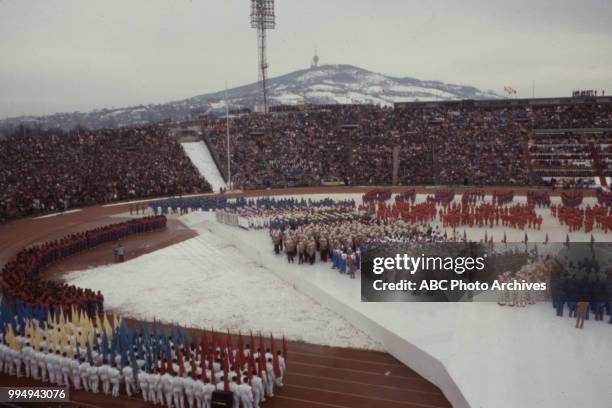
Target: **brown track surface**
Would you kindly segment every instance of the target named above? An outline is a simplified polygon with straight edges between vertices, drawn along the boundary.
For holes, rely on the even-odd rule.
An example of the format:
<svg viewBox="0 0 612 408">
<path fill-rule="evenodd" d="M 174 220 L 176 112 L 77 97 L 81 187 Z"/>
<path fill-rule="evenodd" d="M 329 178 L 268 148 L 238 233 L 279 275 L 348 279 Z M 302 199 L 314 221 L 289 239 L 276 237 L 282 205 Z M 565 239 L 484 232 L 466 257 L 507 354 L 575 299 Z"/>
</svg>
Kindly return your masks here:
<svg viewBox="0 0 612 408">
<path fill-rule="evenodd" d="M 355 407 L 398 408 L 414 408 L 450 407 L 449 403 L 438 388 L 388 354 L 379 352 L 322 346 L 297 342 L 289 342 L 288 370 L 285 386 L 277 391 L 275 397 L 261 405 L 265 407 L 314 408 L 350 408 Z M 4 264 L 22 248 L 43 241 L 59 238 L 70 233 L 105 225 L 123 220 L 113 215 L 125 213 L 130 209 L 128 204 L 109 207 L 98 206 L 85 208 L 80 211 L 41 219 L 31 218 L 16 220 L 0 226 L 0 265 Z M 193 237 L 195 233 L 175 219 L 170 219 L 166 230 L 131 237 L 122 241 L 129 259 Z M 112 244 L 109 243 L 54 265 L 48 270 L 46 278 L 57 279 L 67 271 L 106 264 L 112 261 Z M 72 406 L 94 407 L 154 407 L 138 398 L 130 398 L 124 395 L 120 398 L 78 391 L 70 391 Z M 244 196 L 295 194 L 345 193 L 365 193 L 375 187 L 318 187 L 244 192 Z M 29 379 L 18 379 L 0 373 L 0 386 L 43 385 Z M 417 193 L 433 193 L 436 189 L 417 187 Z M 528 189 L 514 189 L 516 195 L 525 194 Z M 489 192 L 511 188 L 501 187 L 484 189 Z M 409 187 L 393 187 L 392 191 L 402 191 Z M 462 189 L 454 187 L 455 192 Z"/>
</svg>

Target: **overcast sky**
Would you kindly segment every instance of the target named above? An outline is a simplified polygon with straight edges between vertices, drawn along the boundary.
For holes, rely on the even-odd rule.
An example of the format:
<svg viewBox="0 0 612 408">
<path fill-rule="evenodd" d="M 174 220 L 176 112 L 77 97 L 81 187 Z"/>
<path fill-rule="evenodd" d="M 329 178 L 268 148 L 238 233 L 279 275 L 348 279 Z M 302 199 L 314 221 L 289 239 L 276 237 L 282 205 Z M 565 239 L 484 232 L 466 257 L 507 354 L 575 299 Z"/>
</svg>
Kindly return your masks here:
<svg viewBox="0 0 612 408">
<path fill-rule="evenodd" d="M 536 85 L 536 96 L 568 96 L 573 89 L 605 89 L 612 95 L 612 0 L 449 0 L 427 1 L 401 0 L 278 0 L 276 4 L 277 28 L 269 34 L 269 74 L 275 76 L 307 67 L 317 46 L 321 64 L 350 64 L 385 74 L 471 85 L 501 93 L 505 85 L 513 86 L 521 96 L 530 97 L 533 79 Z M 0 0 L 0 118 L 26 114 L 38 114 L 165 102 L 223 89 L 225 82 L 231 87 L 257 81 L 256 34 L 249 24 L 250 2 L 246 0 Z"/>
</svg>

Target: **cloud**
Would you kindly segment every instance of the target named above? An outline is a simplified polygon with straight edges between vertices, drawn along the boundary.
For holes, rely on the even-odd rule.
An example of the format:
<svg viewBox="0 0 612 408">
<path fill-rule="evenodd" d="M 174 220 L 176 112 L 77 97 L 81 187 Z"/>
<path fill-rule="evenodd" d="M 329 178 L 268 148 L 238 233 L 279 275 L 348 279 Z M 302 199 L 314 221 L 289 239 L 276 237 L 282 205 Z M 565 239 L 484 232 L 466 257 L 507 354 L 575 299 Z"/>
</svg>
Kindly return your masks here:
<svg viewBox="0 0 612 408">
<path fill-rule="evenodd" d="M 405 0 L 311 0 L 307 2 L 277 1 L 277 29 L 269 33 L 270 75 L 275 76 L 308 66 L 316 45 L 323 63 L 346 63 L 387 74 L 473 85 L 485 89 L 501 90 L 505 85 L 512 85 L 524 96 L 530 96 L 532 79 L 536 81 L 538 96 L 568 95 L 573 88 L 612 88 L 610 41 L 612 37 L 612 7 L 610 1 L 596 0 L 485 1 L 481 0 L 424 2 Z M 93 1 L 63 0 L 4 0 L 0 5 L 0 117 L 164 102 L 222 89 L 226 81 L 230 87 L 257 80 L 257 59 L 255 31 L 249 27 L 249 4 L 243 0 L 104 0 Z"/>
</svg>

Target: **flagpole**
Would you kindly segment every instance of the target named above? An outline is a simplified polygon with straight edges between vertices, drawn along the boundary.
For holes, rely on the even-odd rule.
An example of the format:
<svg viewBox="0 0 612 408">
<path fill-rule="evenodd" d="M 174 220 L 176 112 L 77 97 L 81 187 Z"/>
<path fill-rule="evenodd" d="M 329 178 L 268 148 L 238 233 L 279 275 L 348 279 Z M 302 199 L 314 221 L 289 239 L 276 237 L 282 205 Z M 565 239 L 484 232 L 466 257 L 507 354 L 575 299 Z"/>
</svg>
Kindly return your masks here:
<svg viewBox="0 0 612 408">
<path fill-rule="evenodd" d="M 227 94 L 227 80 L 225 86 L 225 100 L 226 122 L 226 133 L 227 155 L 227 179 L 228 189 L 230 190 L 232 189 L 231 184 L 231 172 L 230 149 L 230 140 L 229 117 L 229 112 Z"/>
</svg>

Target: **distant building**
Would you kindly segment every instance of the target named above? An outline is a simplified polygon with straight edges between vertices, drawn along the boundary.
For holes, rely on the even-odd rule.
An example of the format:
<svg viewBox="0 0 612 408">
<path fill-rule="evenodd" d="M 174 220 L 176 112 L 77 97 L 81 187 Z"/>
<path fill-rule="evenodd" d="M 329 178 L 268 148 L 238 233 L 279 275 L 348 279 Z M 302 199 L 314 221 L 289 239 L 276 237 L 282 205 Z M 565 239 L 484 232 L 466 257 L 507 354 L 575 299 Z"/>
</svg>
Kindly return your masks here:
<svg viewBox="0 0 612 408">
<path fill-rule="evenodd" d="M 319 58 L 318 55 L 316 48 L 315 50 L 315 54 L 312 60 L 311 68 L 315 68 L 318 67 Z"/>
</svg>

